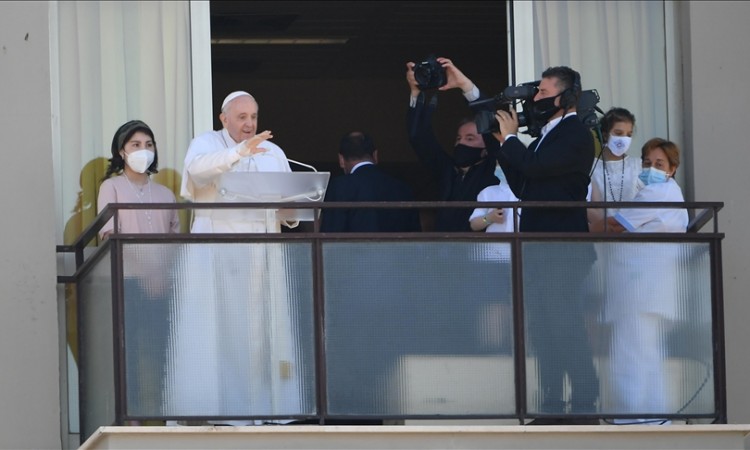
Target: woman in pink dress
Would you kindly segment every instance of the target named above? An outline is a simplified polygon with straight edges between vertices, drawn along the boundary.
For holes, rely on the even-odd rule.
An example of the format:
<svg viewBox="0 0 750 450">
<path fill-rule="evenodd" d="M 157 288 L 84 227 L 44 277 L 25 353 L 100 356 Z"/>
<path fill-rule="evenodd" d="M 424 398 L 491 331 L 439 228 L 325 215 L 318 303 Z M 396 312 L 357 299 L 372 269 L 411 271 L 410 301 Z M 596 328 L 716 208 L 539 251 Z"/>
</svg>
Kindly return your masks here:
<svg viewBox="0 0 750 450">
<path fill-rule="evenodd" d="M 126 416 L 156 416 L 162 414 L 164 367 L 170 325 L 169 317 L 175 297 L 173 288 L 174 244 L 148 243 L 128 243 L 122 247 L 123 301 L 122 309 L 124 329 L 124 354 L 127 402 Z M 180 232 L 178 210 L 148 209 L 149 203 L 176 203 L 175 195 L 166 187 L 151 180 L 150 175 L 157 173 L 158 155 L 154 134 L 148 125 L 139 120 L 132 120 L 119 127 L 112 140 L 110 164 L 99 191 L 97 207 L 100 213 L 109 203 L 143 203 L 145 209 L 117 210 L 117 233 L 131 234 L 140 233 L 167 234 Z M 104 240 L 115 233 L 113 218 L 99 232 Z M 136 420 L 130 424 L 140 424 Z"/>
</svg>

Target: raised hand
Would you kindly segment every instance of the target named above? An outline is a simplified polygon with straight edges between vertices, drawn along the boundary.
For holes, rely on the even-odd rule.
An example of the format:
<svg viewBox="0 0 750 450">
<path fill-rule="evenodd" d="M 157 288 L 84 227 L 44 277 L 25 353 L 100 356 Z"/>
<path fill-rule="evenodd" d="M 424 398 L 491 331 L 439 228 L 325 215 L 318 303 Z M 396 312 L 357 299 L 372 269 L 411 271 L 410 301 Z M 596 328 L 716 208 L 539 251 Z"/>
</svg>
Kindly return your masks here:
<svg viewBox="0 0 750 450">
<path fill-rule="evenodd" d="M 264 152 L 268 150 L 262 148 L 258 148 L 258 145 L 267 140 L 272 138 L 272 131 L 266 130 L 244 141 L 242 146 L 238 153 L 244 157 L 259 153 Z"/>
<path fill-rule="evenodd" d="M 450 59 L 442 57 L 437 58 L 437 60 L 446 71 L 447 83 L 443 86 L 439 88 L 440 91 L 444 91 L 455 88 L 460 88 L 462 92 L 469 92 L 474 86 L 473 82 L 454 65 Z"/>
<path fill-rule="evenodd" d="M 406 80 L 409 85 L 410 89 L 410 93 L 412 97 L 417 97 L 420 92 L 417 81 L 416 82 L 415 75 L 413 69 L 416 64 L 413 62 L 407 62 L 406 65 L 407 69 L 406 74 Z"/>
</svg>

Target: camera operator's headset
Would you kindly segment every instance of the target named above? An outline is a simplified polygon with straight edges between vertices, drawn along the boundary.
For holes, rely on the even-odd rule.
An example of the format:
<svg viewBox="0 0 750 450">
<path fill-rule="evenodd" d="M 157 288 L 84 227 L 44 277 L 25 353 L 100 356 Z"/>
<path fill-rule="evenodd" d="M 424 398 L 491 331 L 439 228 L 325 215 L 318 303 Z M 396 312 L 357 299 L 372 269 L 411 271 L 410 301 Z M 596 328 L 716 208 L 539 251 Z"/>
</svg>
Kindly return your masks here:
<svg viewBox="0 0 750 450">
<path fill-rule="evenodd" d="M 571 70 L 573 77 L 573 81 L 572 85 L 564 90 L 560 95 L 560 107 L 566 111 L 570 108 L 577 106 L 578 101 L 582 92 L 582 86 L 579 72 L 572 69 Z M 601 128 L 598 122 L 595 131 L 595 137 L 599 142 L 600 148 L 604 148 L 604 141 L 601 132 Z M 592 176 L 596 165 L 601 157 L 601 153 L 600 151 L 588 176 Z"/>
<path fill-rule="evenodd" d="M 579 72 L 572 69 L 570 69 L 572 73 L 573 77 L 573 82 L 571 86 L 567 88 L 561 93 L 560 100 L 560 107 L 565 111 L 576 106 L 582 91 L 581 81 Z"/>
</svg>

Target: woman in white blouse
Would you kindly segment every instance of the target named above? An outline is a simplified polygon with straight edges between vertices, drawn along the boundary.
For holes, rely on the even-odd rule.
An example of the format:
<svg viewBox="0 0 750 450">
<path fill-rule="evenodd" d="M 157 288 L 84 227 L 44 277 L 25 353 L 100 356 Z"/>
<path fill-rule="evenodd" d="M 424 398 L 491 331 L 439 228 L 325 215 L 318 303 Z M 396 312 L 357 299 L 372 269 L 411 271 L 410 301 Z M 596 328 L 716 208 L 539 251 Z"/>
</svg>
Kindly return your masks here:
<svg viewBox="0 0 750 450">
<path fill-rule="evenodd" d="M 613 334 L 610 350 L 610 371 L 611 389 L 608 394 L 610 413 L 641 414 L 667 414 L 674 411 L 669 411 L 668 383 L 665 379 L 666 338 L 679 316 L 679 264 L 683 244 L 662 242 L 652 243 L 627 242 L 610 244 L 610 261 L 605 282 L 604 320 L 612 325 Z M 673 177 L 679 164 L 679 149 L 676 144 L 658 137 L 647 141 L 642 150 L 642 170 L 639 177 L 644 186 L 634 198 L 634 202 L 684 202 L 682 191 Z M 685 233 L 689 222 L 687 210 L 683 208 L 624 208 L 608 220 L 608 230 L 612 232 L 652 232 Z M 618 419 L 616 423 L 662 424 L 670 421 L 658 419 Z"/>
<path fill-rule="evenodd" d="M 622 202 L 633 201 L 639 189 L 643 186 L 638 179 L 641 171 L 641 162 L 639 158 L 627 154 L 631 144 L 635 125 L 635 116 L 625 108 L 613 107 L 604 116 L 600 121 L 602 134 L 605 144 L 600 158 L 596 159 L 592 171 L 590 189 L 590 201 L 599 202 Z M 588 216 L 591 231 L 604 231 L 596 228 L 605 216 L 609 217 L 614 215 L 620 210 L 616 208 L 601 209 L 597 208 L 588 208 Z"/>
</svg>

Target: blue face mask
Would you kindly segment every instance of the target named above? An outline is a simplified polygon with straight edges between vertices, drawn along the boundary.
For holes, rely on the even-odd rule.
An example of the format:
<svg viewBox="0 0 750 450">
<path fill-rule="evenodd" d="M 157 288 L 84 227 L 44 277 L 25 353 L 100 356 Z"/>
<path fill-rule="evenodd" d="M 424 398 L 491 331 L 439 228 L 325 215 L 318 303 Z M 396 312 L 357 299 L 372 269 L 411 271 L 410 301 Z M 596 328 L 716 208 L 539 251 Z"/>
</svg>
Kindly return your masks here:
<svg viewBox="0 0 750 450">
<path fill-rule="evenodd" d="M 501 168 L 500 166 L 496 166 L 494 173 L 495 176 L 500 180 L 500 184 L 504 184 L 503 183 L 507 184 L 507 180 L 504 173 Z"/>
<path fill-rule="evenodd" d="M 668 177 L 667 172 L 652 167 L 644 168 L 639 175 L 639 179 L 646 185 L 657 183 L 662 183 L 667 181 Z"/>
</svg>

